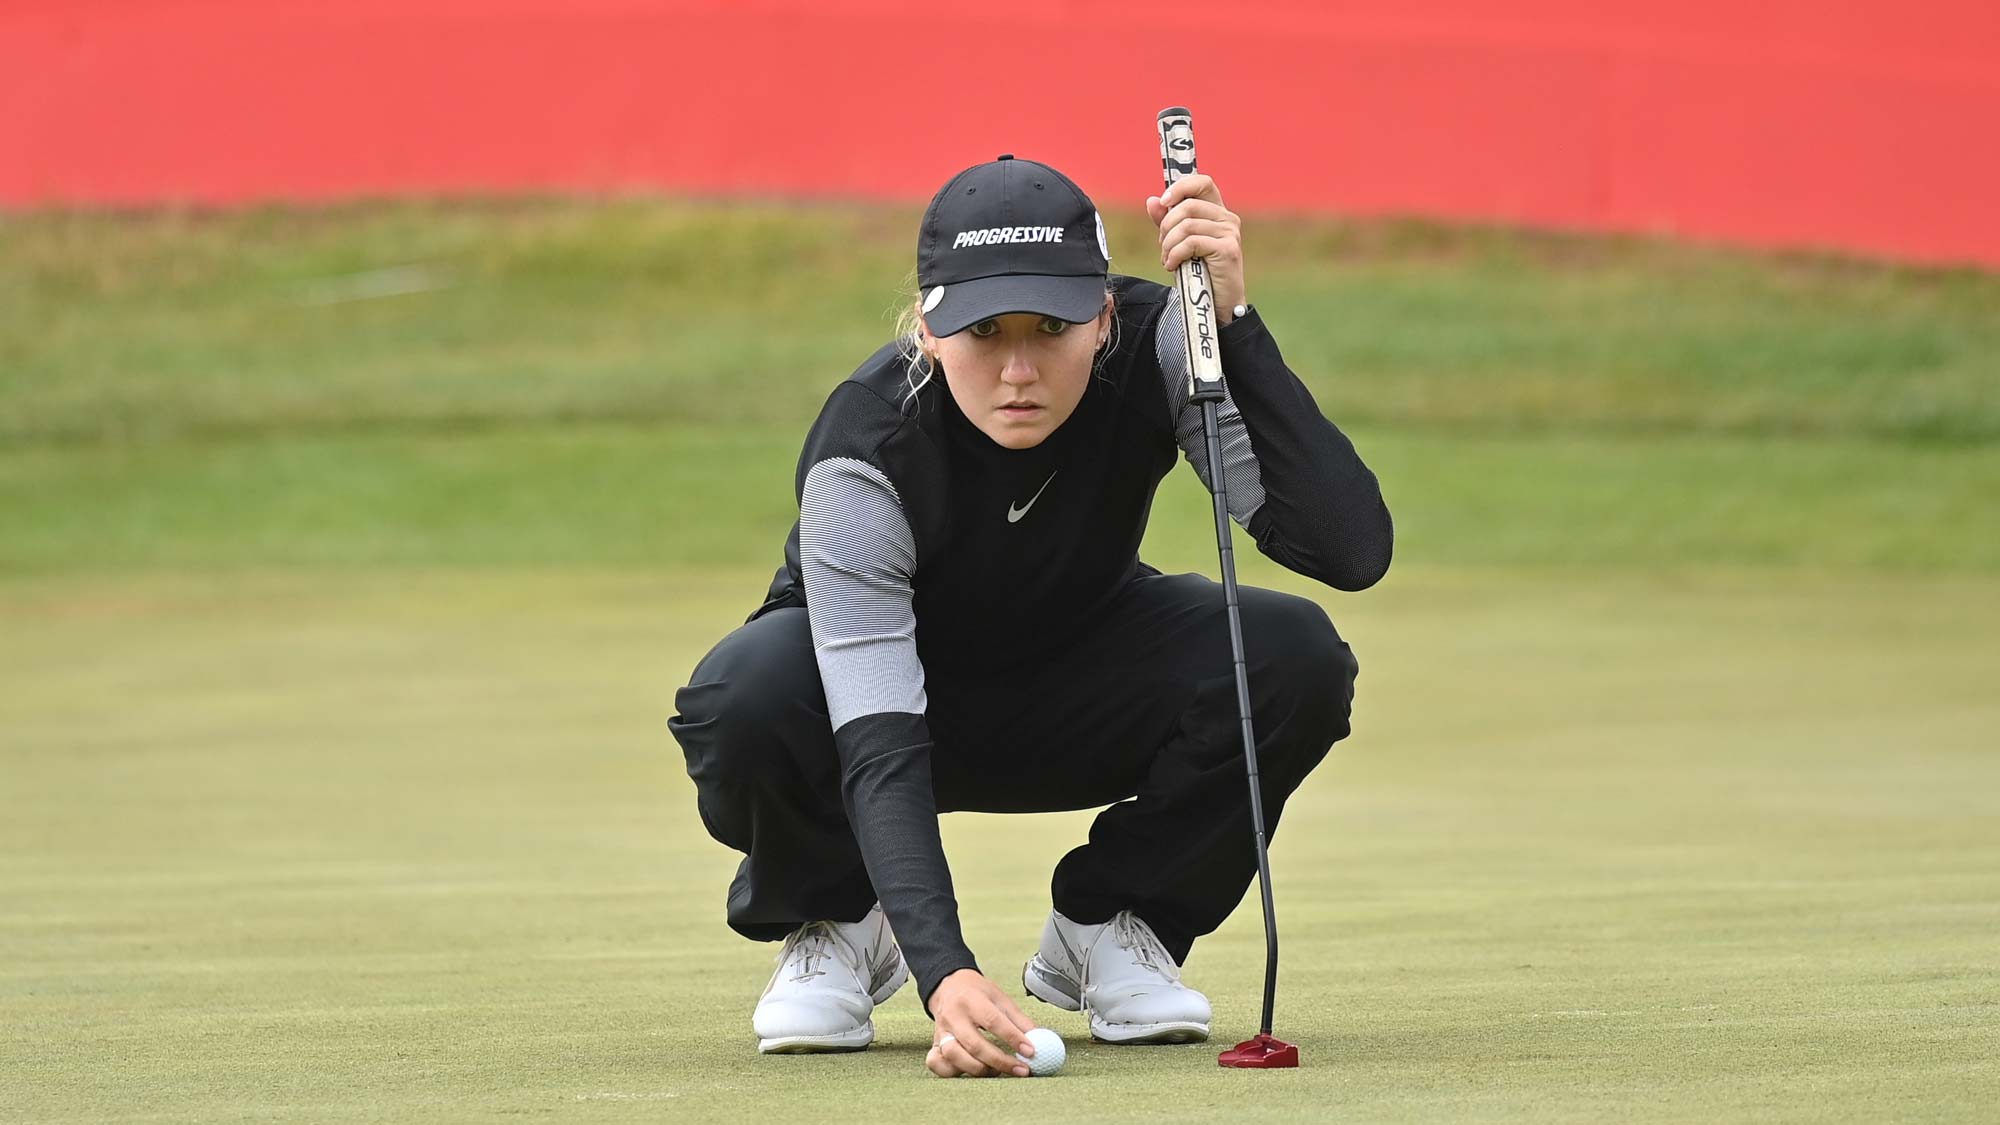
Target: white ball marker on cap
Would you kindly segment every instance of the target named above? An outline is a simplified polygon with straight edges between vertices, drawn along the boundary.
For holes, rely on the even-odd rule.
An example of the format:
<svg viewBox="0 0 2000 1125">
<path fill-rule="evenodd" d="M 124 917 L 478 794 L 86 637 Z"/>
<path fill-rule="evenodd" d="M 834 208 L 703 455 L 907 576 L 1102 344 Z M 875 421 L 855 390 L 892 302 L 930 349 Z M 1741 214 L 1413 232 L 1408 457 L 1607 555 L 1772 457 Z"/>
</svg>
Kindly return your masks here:
<svg viewBox="0 0 2000 1125">
<path fill-rule="evenodd" d="M 941 285 L 931 289 L 924 299 L 921 310 L 925 313 L 930 313 L 941 303 L 945 295 L 945 287 Z"/>
</svg>

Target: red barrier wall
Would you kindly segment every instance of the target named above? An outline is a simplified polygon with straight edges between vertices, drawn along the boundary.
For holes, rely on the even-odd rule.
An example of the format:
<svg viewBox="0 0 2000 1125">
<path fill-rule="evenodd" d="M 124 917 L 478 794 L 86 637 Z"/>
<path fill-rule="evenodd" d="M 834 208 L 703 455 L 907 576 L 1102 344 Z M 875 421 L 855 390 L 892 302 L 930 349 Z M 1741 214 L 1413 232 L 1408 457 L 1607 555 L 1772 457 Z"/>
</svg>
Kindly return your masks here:
<svg viewBox="0 0 2000 1125">
<path fill-rule="evenodd" d="M 1685 0 L 1677 5 L 1552 0 L 1152 1 L 1019 0 L 1004 7 L 872 0 L 754 0 L 730 5 L 659 0 L 0 0 L 0 204 L 210 202 L 420 191 L 614 189 L 922 199 L 956 168 L 1008 150 L 1062 166 L 1107 207 L 1133 206 L 1157 185 L 1152 115 L 1165 104 L 1192 106 L 1204 160 L 1234 207 L 1408 213 L 1588 228 L 1657 231 L 1759 244 L 1832 247 L 1920 259 L 2000 261 L 2000 3 L 1995 0 Z"/>
</svg>

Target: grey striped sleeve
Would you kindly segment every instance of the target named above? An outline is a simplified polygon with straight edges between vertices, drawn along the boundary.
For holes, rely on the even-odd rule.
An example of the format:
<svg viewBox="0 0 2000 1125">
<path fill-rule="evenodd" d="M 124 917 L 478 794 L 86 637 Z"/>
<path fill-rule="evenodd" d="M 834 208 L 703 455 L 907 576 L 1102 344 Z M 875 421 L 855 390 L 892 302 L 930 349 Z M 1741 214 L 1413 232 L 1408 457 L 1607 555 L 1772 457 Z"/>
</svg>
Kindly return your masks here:
<svg viewBox="0 0 2000 1125">
<path fill-rule="evenodd" d="M 1155 336 L 1156 351 L 1165 381 L 1170 414 L 1175 419 L 1175 439 L 1204 484 L 1213 489 L 1201 410 L 1188 402 L 1190 392 L 1184 321 L 1178 291 L 1174 291 L 1159 319 Z M 1247 529 L 1250 519 L 1266 501 L 1260 469 L 1243 419 L 1232 396 L 1228 395 L 1225 371 L 1225 399 L 1216 407 L 1230 514 L 1237 524 Z"/>
<path fill-rule="evenodd" d="M 922 667 L 917 654 L 912 580 L 916 564 L 914 537 L 894 486 L 876 466 L 847 457 L 820 461 L 809 470 L 802 488 L 799 547 L 812 635 L 833 730 L 860 716 L 889 712 L 923 715 L 927 708 Z"/>
</svg>

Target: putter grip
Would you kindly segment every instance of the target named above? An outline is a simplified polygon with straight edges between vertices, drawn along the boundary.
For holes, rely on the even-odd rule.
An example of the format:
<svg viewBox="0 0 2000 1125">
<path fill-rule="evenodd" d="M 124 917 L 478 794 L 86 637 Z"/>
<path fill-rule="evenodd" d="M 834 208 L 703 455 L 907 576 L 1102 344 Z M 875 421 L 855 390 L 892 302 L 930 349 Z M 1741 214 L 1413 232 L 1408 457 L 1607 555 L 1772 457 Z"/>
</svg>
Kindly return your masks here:
<svg viewBox="0 0 2000 1125">
<path fill-rule="evenodd" d="M 1178 268 L 1178 291 L 1185 329 L 1184 335 L 1189 373 L 1188 402 L 1219 401 L 1225 397 L 1217 331 L 1218 327 L 1213 295 L 1204 262 L 1198 257 L 1189 259 Z M 1157 123 L 1160 141 L 1164 181 L 1167 187 L 1196 172 L 1196 159 L 1190 112 L 1184 107 L 1170 107 L 1159 112 Z"/>
</svg>

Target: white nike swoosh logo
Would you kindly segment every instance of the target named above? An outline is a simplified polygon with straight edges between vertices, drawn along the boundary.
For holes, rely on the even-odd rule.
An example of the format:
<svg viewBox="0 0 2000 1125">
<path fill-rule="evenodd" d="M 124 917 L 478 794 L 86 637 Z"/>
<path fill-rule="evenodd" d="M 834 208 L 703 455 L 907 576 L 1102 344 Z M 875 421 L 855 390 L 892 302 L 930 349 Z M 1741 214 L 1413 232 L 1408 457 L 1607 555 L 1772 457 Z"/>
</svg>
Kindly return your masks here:
<svg viewBox="0 0 2000 1125">
<path fill-rule="evenodd" d="M 1042 487 L 1026 505 L 1017 509 L 1010 503 L 1007 518 L 1009 523 L 1015 523 L 1025 516 L 1046 489 L 1057 473 L 1053 471 Z"/>
</svg>

